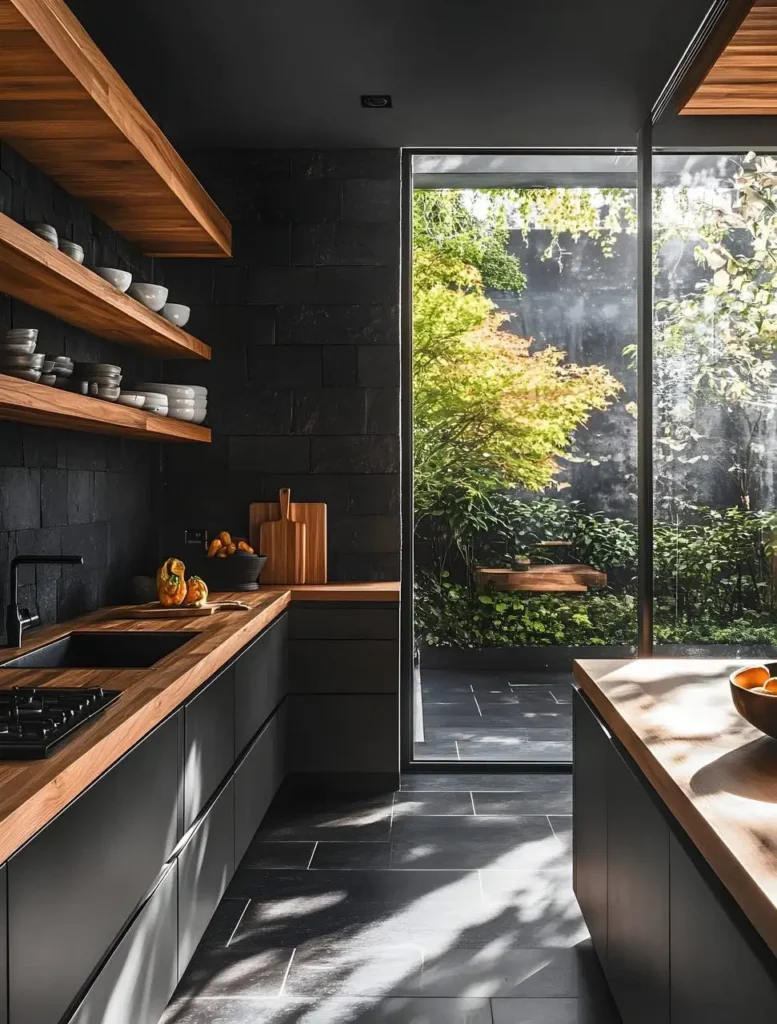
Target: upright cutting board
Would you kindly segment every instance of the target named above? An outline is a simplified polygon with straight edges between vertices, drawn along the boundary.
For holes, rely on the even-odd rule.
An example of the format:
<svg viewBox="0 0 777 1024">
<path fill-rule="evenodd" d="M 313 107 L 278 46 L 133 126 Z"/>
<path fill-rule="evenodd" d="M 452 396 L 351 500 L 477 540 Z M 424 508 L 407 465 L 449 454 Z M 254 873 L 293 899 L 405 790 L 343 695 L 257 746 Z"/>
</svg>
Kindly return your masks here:
<svg viewBox="0 0 777 1024">
<path fill-rule="evenodd" d="M 290 518 L 290 489 L 282 488 L 279 492 L 279 502 L 280 518 L 262 523 L 259 529 L 258 553 L 268 556 L 261 573 L 262 584 L 305 584 L 307 528 L 304 523 L 297 522 Z"/>
<path fill-rule="evenodd" d="M 307 528 L 305 582 L 315 584 L 328 583 L 327 544 L 327 503 L 310 503 L 290 502 L 290 518 L 296 522 L 305 524 Z M 267 554 L 261 549 L 260 528 L 262 523 L 278 519 L 280 515 L 280 508 L 278 502 L 253 502 L 249 509 L 249 542 L 257 554 Z M 260 577 L 262 583 L 266 583 L 266 566 Z"/>
</svg>

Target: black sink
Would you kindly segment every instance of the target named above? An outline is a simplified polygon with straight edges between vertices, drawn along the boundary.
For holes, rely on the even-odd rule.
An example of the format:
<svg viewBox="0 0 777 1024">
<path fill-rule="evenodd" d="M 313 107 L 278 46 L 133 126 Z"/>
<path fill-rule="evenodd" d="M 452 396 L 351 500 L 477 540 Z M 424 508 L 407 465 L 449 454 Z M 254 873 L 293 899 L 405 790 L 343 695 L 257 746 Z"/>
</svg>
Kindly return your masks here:
<svg viewBox="0 0 777 1024">
<path fill-rule="evenodd" d="M 198 635 L 194 632 L 149 632 L 129 631 L 116 633 L 104 632 L 74 632 L 42 647 L 4 662 L 0 668 L 73 668 L 80 669 L 103 668 L 148 668 Z"/>
</svg>

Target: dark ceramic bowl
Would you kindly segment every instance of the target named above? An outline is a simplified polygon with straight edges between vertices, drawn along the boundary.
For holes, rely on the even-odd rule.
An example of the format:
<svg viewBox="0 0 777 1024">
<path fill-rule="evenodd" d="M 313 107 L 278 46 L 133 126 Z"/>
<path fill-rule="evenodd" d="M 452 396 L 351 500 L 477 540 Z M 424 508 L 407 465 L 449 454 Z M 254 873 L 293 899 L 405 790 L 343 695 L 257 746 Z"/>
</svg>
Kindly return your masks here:
<svg viewBox="0 0 777 1024">
<path fill-rule="evenodd" d="M 777 739 L 777 695 L 755 692 L 753 688 L 760 686 L 769 678 L 777 675 L 777 662 L 765 662 L 760 664 L 745 666 L 730 675 L 730 686 L 734 705 L 739 714 L 752 725 L 770 737 Z"/>
<path fill-rule="evenodd" d="M 259 556 L 241 552 L 237 552 L 228 558 L 204 558 L 199 562 L 197 572 L 204 580 L 210 591 L 249 591 L 258 589 L 259 575 L 266 561 L 266 556 Z"/>
</svg>

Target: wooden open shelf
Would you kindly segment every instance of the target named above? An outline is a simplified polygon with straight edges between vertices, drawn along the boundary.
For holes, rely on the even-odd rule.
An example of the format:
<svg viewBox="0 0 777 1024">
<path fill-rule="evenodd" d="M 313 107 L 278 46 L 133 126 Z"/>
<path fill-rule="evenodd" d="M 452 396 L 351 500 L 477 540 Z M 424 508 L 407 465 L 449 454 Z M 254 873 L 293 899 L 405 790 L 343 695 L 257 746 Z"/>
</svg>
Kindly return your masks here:
<svg viewBox="0 0 777 1024">
<path fill-rule="evenodd" d="M 140 347 L 164 358 L 210 358 L 210 347 L 129 296 L 120 292 L 93 272 L 75 261 L 5 215 L 0 213 L 0 290 L 73 325 L 81 327 L 103 338 Z"/>
<path fill-rule="evenodd" d="M 8 420 L 42 426 L 156 441 L 189 441 L 209 443 L 212 437 L 209 428 L 112 403 L 64 391 L 0 374 L 0 420 Z"/>
<path fill-rule="evenodd" d="M 0 0 L 0 137 L 149 256 L 227 257 L 231 251 L 231 226 L 164 135 L 82 27 L 63 0 Z"/>
</svg>

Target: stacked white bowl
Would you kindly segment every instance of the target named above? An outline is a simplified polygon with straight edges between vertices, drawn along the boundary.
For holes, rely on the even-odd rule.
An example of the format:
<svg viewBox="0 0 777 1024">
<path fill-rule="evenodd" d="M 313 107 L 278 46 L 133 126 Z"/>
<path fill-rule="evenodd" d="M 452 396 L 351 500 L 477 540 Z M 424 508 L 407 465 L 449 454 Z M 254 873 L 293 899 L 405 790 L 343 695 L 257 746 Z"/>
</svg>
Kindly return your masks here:
<svg viewBox="0 0 777 1024">
<path fill-rule="evenodd" d="M 160 393 L 166 395 L 168 400 L 169 417 L 199 424 L 203 422 L 207 414 L 207 388 L 197 385 L 170 384 L 157 382 L 144 382 L 137 385 L 137 391 Z"/>
</svg>

